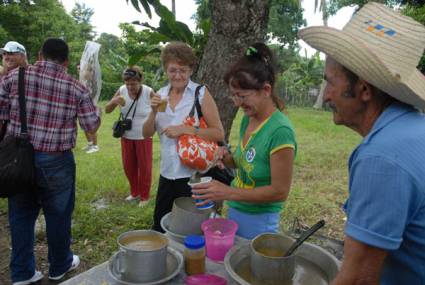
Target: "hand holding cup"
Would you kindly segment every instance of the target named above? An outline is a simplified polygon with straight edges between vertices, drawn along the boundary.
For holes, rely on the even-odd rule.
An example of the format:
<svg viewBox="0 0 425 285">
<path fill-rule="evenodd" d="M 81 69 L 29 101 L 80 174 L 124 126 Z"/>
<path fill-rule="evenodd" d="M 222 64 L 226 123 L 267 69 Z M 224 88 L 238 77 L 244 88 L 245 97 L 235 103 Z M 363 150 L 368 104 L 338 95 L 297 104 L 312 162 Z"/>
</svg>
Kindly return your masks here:
<svg viewBox="0 0 425 285">
<path fill-rule="evenodd" d="M 196 181 L 191 178 L 191 181 L 189 181 L 188 185 L 192 187 L 200 184 L 212 182 L 212 177 L 202 177 L 201 176 L 200 181 Z M 212 208 L 215 205 L 213 201 L 210 201 L 201 205 L 197 205 L 197 208 L 201 210 Z M 195 202 L 196 204 L 204 202 L 204 199 L 195 199 Z"/>
<path fill-rule="evenodd" d="M 125 98 L 122 96 L 116 96 L 118 97 L 114 97 L 114 100 L 113 98 L 115 104 L 117 105 L 124 106 L 125 104 Z"/>
<path fill-rule="evenodd" d="M 167 99 L 162 99 L 159 105 L 158 106 L 158 112 L 164 112 L 166 111 L 167 103 L 168 103 Z"/>
<path fill-rule="evenodd" d="M 151 98 L 151 107 L 154 112 L 164 112 L 166 108 L 167 104 L 167 99 L 162 99 L 161 96 L 155 93 Z"/>
</svg>

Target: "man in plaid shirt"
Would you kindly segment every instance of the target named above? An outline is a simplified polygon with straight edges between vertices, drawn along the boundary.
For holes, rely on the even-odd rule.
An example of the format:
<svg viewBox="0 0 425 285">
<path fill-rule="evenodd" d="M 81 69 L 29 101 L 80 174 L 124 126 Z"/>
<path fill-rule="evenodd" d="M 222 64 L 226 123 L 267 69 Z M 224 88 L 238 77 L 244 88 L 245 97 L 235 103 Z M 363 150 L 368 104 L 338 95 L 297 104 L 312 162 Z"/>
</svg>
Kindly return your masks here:
<svg viewBox="0 0 425 285">
<path fill-rule="evenodd" d="M 38 281 L 43 278 L 43 274 L 35 269 L 34 246 L 34 226 L 40 210 L 42 208 L 46 222 L 46 229 L 49 252 L 48 256 L 49 266 L 49 280 L 59 280 L 68 272 L 76 268 L 80 261 L 78 256 L 73 254 L 70 248 L 71 240 L 71 218 L 75 201 L 75 163 L 73 154 L 71 150 L 75 147 L 77 131 L 77 118 L 82 129 L 89 133 L 95 133 L 100 124 L 100 119 L 85 87 L 66 73 L 69 50 L 67 45 L 62 39 L 52 39 L 45 40 L 40 54 L 41 60 L 26 68 L 25 75 L 25 90 L 28 130 L 29 136 L 35 150 L 35 162 L 37 181 L 37 191 L 17 195 L 9 199 L 9 219 L 12 243 L 12 253 L 10 265 L 12 281 L 14 285 L 23 285 Z M 18 69 L 4 77 L 0 85 L 0 120 L 9 120 L 6 136 L 12 135 L 17 136 L 20 132 L 19 105 L 18 100 Z"/>
</svg>

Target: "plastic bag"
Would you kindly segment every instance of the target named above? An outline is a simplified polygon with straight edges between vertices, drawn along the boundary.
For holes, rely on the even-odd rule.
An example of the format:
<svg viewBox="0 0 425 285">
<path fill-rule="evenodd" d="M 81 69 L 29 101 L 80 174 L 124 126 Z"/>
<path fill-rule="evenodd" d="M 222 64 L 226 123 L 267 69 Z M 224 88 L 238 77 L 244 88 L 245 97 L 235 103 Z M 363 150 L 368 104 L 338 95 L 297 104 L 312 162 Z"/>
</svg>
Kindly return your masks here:
<svg viewBox="0 0 425 285">
<path fill-rule="evenodd" d="M 101 70 L 98 57 L 101 45 L 95 42 L 87 41 L 80 62 L 80 68 L 79 79 L 90 91 L 90 97 L 96 106 L 100 96 L 102 81 L 101 80 Z"/>
<path fill-rule="evenodd" d="M 210 141 L 205 140 L 197 136 L 185 134 L 179 137 L 178 140 L 177 149 L 180 160 L 185 166 L 203 173 L 209 169 L 215 164 L 216 160 L 216 153 L 218 146 L 216 142 Z M 196 118 L 190 116 L 185 119 L 184 124 L 190 126 L 196 125 Z M 199 121 L 199 128 L 207 128 L 206 122 L 203 117 Z"/>
<path fill-rule="evenodd" d="M 190 168 L 198 171 L 204 173 L 214 166 L 216 161 L 216 153 L 218 146 L 216 142 L 205 140 L 195 135 L 190 135 L 186 134 L 178 137 L 177 150 L 181 163 Z M 200 103 L 199 102 L 199 94 L 202 84 L 195 89 L 195 98 L 194 103 L 188 117 L 184 120 L 183 124 L 190 126 L 196 126 L 200 128 L 207 128 L 207 125 L 203 116 Z M 196 115 L 194 114 L 196 109 Z"/>
</svg>

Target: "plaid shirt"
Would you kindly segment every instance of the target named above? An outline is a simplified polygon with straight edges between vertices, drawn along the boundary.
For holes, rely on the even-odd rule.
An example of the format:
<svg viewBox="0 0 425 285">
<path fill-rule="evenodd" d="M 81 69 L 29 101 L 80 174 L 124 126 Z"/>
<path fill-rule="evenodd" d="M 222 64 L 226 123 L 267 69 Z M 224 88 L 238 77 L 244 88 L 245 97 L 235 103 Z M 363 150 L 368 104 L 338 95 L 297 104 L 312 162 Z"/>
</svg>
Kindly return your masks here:
<svg viewBox="0 0 425 285">
<path fill-rule="evenodd" d="M 25 87 L 28 133 L 35 150 L 43 152 L 55 152 L 68 150 L 73 148 L 76 142 L 77 128 L 76 122 L 77 118 L 81 127 L 84 131 L 96 131 L 100 124 L 100 118 L 96 113 L 96 109 L 89 96 L 89 92 L 81 83 L 70 76 L 62 65 L 47 61 L 40 61 L 27 68 L 25 74 Z M 20 126 L 18 92 L 18 68 L 0 80 L 0 120 L 9 120 L 6 136 L 18 136 L 20 132 Z"/>
</svg>

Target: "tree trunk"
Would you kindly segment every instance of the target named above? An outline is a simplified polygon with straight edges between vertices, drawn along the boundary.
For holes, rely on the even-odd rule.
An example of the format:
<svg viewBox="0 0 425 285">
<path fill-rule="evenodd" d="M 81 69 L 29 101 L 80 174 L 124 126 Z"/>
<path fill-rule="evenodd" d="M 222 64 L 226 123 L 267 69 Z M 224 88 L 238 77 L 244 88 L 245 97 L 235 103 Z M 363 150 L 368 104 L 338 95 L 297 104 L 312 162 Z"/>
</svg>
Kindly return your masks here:
<svg viewBox="0 0 425 285">
<path fill-rule="evenodd" d="M 321 109 L 323 106 L 324 89 L 326 84 L 326 82 L 324 81 L 322 81 L 319 94 L 313 108 L 317 109 Z M 328 19 L 329 17 L 327 9 L 327 5 L 326 0 L 322 0 L 322 5 L 321 3 L 322 11 L 322 17 L 324 26 L 328 26 Z"/>
<path fill-rule="evenodd" d="M 204 84 L 208 85 L 210 91 L 216 102 L 225 131 L 227 141 L 233 121 L 237 111 L 229 95 L 229 91 L 223 80 L 223 76 L 230 65 L 242 55 L 244 51 L 250 44 L 264 40 L 266 33 L 270 4 L 270 0 L 210 0 L 209 4 L 210 6 L 212 24 L 208 40 L 197 71 L 197 81 Z"/>
<path fill-rule="evenodd" d="M 172 0 L 172 12 L 174 15 L 175 17 L 176 15 L 176 11 L 175 0 Z"/>
<path fill-rule="evenodd" d="M 323 105 L 324 90 L 326 83 L 325 81 L 322 81 L 319 94 L 318 95 L 315 103 L 313 107 L 313 108 L 318 109 L 322 109 Z"/>
</svg>

